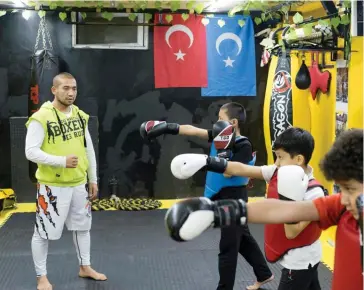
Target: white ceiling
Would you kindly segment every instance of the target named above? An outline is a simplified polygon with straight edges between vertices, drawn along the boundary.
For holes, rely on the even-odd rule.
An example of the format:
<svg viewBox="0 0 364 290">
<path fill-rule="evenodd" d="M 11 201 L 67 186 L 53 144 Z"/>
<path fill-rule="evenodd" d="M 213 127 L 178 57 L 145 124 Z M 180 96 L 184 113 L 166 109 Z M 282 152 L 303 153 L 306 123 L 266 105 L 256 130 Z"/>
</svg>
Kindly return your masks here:
<svg viewBox="0 0 364 290">
<path fill-rule="evenodd" d="M 25 1 L 23 0 L 0 0 L 0 5 L 13 5 L 15 7 L 20 7 L 27 6 L 27 2 L 30 2 L 26 0 Z"/>
<path fill-rule="evenodd" d="M 237 5 L 245 2 L 245 0 L 195 0 L 195 3 L 204 3 L 206 11 L 227 11 Z M 13 5 L 16 7 L 21 7 L 25 5 L 31 1 L 29 0 L 0 0 L 0 5 Z M 117 6 L 118 2 L 123 3 L 124 7 L 128 7 L 128 2 L 131 1 L 123 0 L 117 0 L 115 1 L 103 1 L 105 6 L 111 6 L 109 7 Z M 63 2 L 64 6 L 76 6 L 79 1 L 71 0 L 65 0 L 61 2 Z M 148 8 L 152 8 L 154 4 L 155 0 L 148 0 L 149 3 Z M 34 0 L 33 2 L 38 2 L 43 3 L 46 5 L 51 1 Z M 181 9 L 185 9 L 187 1 L 181 1 Z M 85 6 L 87 6 L 88 2 L 91 4 L 95 4 L 95 1 L 85 1 Z M 166 0 L 162 1 L 162 7 L 164 2 L 171 2 Z M 166 6 L 167 9 L 170 6 Z"/>
<path fill-rule="evenodd" d="M 12 5 L 17 6 L 19 5 L 14 5 L 19 3 L 20 5 L 20 6 L 24 6 L 21 1 L 13 1 L 7 0 L 8 1 L 1 0 L 0 3 L 0 5 Z M 19 2 L 17 3 L 15 2 Z"/>
<path fill-rule="evenodd" d="M 216 0 L 212 1 L 208 1 L 211 3 L 206 7 L 206 11 L 227 11 L 231 9 L 236 6 L 245 2 L 244 0 L 240 1 L 232 0 Z"/>
<path fill-rule="evenodd" d="M 205 7 L 203 11 L 209 13 L 220 12 L 225 13 L 234 7 L 248 1 L 246 0 L 194 0 L 195 5 L 203 3 Z M 55 0 L 0 0 L 0 5 L 14 5 L 14 7 L 19 7 L 26 6 L 30 1 L 41 4 L 48 6 L 50 1 L 57 1 Z M 62 2 L 65 7 L 79 7 L 79 2 L 83 2 L 82 8 L 83 7 L 91 6 L 94 7 L 97 1 L 85 0 L 87 1 L 64 0 L 60 2 Z M 103 7 L 118 7 L 118 3 L 122 3 L 125 8 L 133 8 L 133 2 L 136 1 L 122 0 L 109 1 L 103 0 Z M 180 3 L 180 9 L 188 9 L 187 4 L 191 1 L 183 0 Z M 168 0 L 162 0 L 162 7 L 167 9 L 170 8 L 169 3 L 172 1 Z M 155 0 L 147 0 L 147 8 L 154 8 Z M 274 1 L 261 1 L 270 6 L 275 6 L 278 2 L 278 0 Z M 168 4 L 163 7 L 163 2 L 165 2 Z M 252 4 L 251 10 L 255 10 Z"/>
</svg>

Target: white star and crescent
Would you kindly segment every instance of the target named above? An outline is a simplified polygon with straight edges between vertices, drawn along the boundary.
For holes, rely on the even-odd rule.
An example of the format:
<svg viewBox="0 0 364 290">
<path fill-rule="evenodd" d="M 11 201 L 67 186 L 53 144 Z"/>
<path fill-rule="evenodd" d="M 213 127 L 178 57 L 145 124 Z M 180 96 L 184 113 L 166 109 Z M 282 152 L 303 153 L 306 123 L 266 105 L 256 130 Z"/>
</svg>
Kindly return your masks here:
<svg viewBox="0 0 364 290">
<path fill-rule="evenodd" d="M 219 36 L 216 41 L 216 49 L 219 55 L 221 55 L 220 50 L 221 49 L 219 49 L 222 42 L 229 39 L 235 41 L 238 47 L 238 51 L 236 55 L 237 56 L 239 55 L 242 49 L 242 41 L 237 35 L 233 33 L 227 32 L 228 33 L 224 33 Z M 233 62 L 235 62 L 235 60 L 230 59 L 229 55 L 228 58 L 226 60 L 222 60 L 225 62 L 225 67 L 229 67 L 227 66 L 233 67 Z"/>
<path fill-rule="evenodd" d="M 178 59 L 184 60 L 184 55 L 185 57 L 186 53 L 182 53 L 180 49 L 177 53 L 174 53 L 175 56 L 176 54 L 177 59 L 175 60 L 180 60 Z"/>
<path fill-rule="evenodd" d="M 179 24 L 178 24 L 170 27 L 167 31 L 165 35 L 165 40 L 167 44 L 171 49 L 172 47 L 169 41 L 170 36 L 175 32 L 179 31 L 184 33 L 189 37 L 190 41 L 189 48 L 193 45 L 194 40 L 194 36 L 192 32 L 187 26 Z M 185 57 L 186 53 L 182 52 L 180 48 L 179 51 L 176 53 L 173 54 L 176 55 L 176 60 L 180 60 L 178 59 L 184 60 L 184 55 Z"/>
<path fill-rule="evenodd" d="M 225 62 L 225 67 L 229 67 L 227 66 L 233 67 L 232 63 L 236 61 L 235 60 L 231 60 L 229 56 L 228 57 L 226 60 L 222 60 Z"/>
</svg>

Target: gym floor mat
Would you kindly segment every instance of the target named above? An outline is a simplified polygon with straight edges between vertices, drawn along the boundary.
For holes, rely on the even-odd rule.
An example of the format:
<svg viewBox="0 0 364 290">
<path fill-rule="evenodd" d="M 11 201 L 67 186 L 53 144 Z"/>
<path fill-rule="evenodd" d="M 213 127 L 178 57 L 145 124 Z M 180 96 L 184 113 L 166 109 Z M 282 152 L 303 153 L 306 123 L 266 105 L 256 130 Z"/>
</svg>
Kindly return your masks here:
<svg viewBox="0 0 364 290">
<path fill-rule="evenodd" d="M 48 276 L 55 290 L 67 289 L 114 290 L 215 290 L 218 280 L 217 259 L 220 230 L 212 229 L 192 241 L 184 243 L 176 243 L 168 237 L 164 225 L 164 217 L 166 210 L 136 212 L 114 211 L 93 212 L 93 224 L 91 232 L 91 264 L 97 270 L 104 273 L 108 276 L 108 281 L 100 282 L 79 278 L 76 253 L 73 243 L 71 233 L 65 228 L 63 236 L 59 241 L 50 241 L 48 260 Z M 36 281 L 31 252 L 31 238 L 33 233 L 34 219 L 34 213 L 18 213 L 12 215 L 0 230 L 0 289 L 9 290 L 31 290 L 36 289 Z M 255 278 L 251 268 L 241 256 L 239 258 L 234 289 L 241 290 L 253 283 Z M 323 265 L 319 266 L 319 276 L 322 290 L 330 290 L 332 272 Z M 269 264 L 276 277 L 273 281 L 260 289 L 277 289 L 280 276 L 280 266 L 276 264 Z M 256 238 L 260 246 L 263 247 L 263 225 L 250 225 L 251 232 Z"/>
</svg>

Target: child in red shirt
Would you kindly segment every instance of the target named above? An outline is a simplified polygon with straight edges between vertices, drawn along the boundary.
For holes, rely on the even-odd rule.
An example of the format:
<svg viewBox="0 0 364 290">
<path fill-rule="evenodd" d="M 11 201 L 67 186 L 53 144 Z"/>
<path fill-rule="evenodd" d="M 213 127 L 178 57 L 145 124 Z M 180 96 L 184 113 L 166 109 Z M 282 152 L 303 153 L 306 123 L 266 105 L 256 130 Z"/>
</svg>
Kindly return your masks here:
<svg viewBox="0 0 364 290">
<path fill-rule="evenodd" d="M 353 129 L 345 132 L 340 136 L 331 149 L 325 156 L 320 165 L 320 167 L 324 174 L 327 180 L 333 180 L 341 187 L 341 194 L 334 194 L 328 197 L 316 199 L 313 202 L 318 212 L 319 218 L 318 223 L 323 230 L 337 224 L 335 248 L 334 272 L 332 290 L 346 289 L 363 290 L 362 261 L 362 240 L 358 223 L 359 217 L 363 218 L 363 212 L 360 212 L 356 203 L 363 193 L 363 130 Z"/>
</svg>

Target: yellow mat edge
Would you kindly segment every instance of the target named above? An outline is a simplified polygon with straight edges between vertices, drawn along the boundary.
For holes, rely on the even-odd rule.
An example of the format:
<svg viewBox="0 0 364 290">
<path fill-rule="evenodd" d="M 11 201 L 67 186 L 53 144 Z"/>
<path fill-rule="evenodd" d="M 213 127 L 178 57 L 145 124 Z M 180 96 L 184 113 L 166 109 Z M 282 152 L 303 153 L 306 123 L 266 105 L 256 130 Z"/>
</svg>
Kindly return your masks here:
<svg viewBox="0 0 364 290">
<path fill-rule="evenodd" d="M 334 265 L 334 258 L 335 244 L 334 246 L 336 231 L 336 226 L 322 232 L 320 239 L 322 246 L 322 262 L 329 270 L 333 271 Z M 13 213 L 26 213 L 35 212 L 35 203 L 18 203 L 16 209 L 4 210 L 0 215 L 0 228 L 7 222 Z M 159 200 L 162 204 L 159 209 L 167 209 L 180 199 L 167 199 L 163 200 Z M 265 197 L 249 197 L 249 202 L 252 202 L 263 199 Z"/>
</svg>

